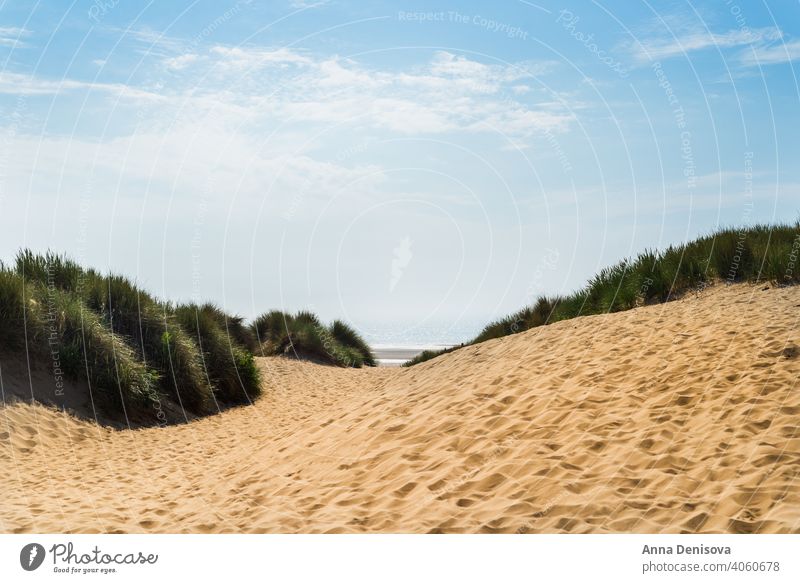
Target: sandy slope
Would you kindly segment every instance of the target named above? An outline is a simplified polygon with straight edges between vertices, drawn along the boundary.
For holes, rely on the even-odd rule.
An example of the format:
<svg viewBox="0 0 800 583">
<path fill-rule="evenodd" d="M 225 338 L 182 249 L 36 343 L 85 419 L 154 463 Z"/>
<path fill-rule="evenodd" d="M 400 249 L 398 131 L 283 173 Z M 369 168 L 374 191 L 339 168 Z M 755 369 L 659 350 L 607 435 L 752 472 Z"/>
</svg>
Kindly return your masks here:
<svg viewBox="0 0 800 583">
<path fill-rule="evenodd" d="M 706 291 L 700 296 L 620 314 L 577 319 L 471 347 L 411 369 L 345 370 L 278 359 L 262 359 L 268 394 L 255 405 L 184 425 L 158 429 L 112 431 L 38 405 L 12 404 L 0 410 L 0 531 L 333 532 L 393 531 L 410 532 L 800 532 L 800 349 L 800 288 L 769 289 L 743 285 Z"/>
</svg>

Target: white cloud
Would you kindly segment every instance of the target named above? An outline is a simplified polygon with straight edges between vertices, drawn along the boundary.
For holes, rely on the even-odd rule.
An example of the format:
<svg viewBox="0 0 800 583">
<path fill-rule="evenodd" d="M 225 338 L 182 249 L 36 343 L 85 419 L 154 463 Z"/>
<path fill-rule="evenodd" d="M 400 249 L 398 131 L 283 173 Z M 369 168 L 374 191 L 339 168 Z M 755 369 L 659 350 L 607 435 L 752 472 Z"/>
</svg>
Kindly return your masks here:
<svg viewBox="0 0 800 583">
<path fill-rule="evenodd" d="M 72 91 L 89 91 L 108 95 L 111 104 L 121 99 L 151 106 L 145 115 L 157 115 L 168 123 L 177 115 L 192 114 L 198 121 L 210 116 L 227 118 L 232 127 L 280 126 L 282 131 L 295 126 L 308 132 L 307 124 L 330 125 L 403 134 L 439 134 L 447 132 L 500 133 L 516 143 L 540 131 L 565 131 L 574 117 L 560 96 L 541 88 L 535 79 L 552 67 L 552 63 L 510 63 L 484 62 L 447 51 L 435 51 L 427 62 L 398 70 L 376 69 L 344 57 L 318 56 L 294 49 L 215 45 L 205 49 L 186 50 L 185 43 L 150 31 L 133 31 L 135 40 L 159 47 L 160 52 L 151 55 L 155 73 L 168 76 L 148 87 L 115 83 L 69 79 L 49 79 L 7 72 L 0 73 L 0 94 L 51 95 Z"/>
<path fill-rule="evenodd" d="M 87 82 L 70 79 L 50 80 L 32 76 L 8 72 L 0 72 L 0 93 L 16 95 L 52 95 L 75 90 L 86 90 L 107 93 L 114 97 L 140 101 L 159 101 L 164 100 L 162 96 L 149 90 L 137 88 L 126 84 L 112 83 Z"/>
<path fill-rule="evenodd" d="M 742 64 L 749 66 L 761 66 L 791 62 L 800 59 L 800 39 L 768 46 L 755 46 L 742 52 L 740 56 Z"/>
<path fill-rule="evenodd" d="M 731 60 L 744 67 L 762 66 L 789 62 L 800 59 L 800 40 L 788 40 L 778 27 L 767 27 L 751 29 L 747 28 L 718 33 L 709 32 L 695 23 L 671 20 L 667 23 L 673 27 L 674 35 L 669 38 L 659 35 L 631 43 L 631 49 L 637 62 L 644 63 L 688 55 L 693 52 L 711 49 L 721 49 L 742 48 Z M 745 73 L 731 73 L 737 76 Z"/>
<path fill-rule="evenodd" d="M 363 89 L 373 89 L 387 85 L 388 81 L 384 75 L 375 75 L 359 69 L 353 61 L 333 58 L 325 60 L 317 64 L 313 73 L 313 82 L 318 86 L 328 88 L 350 88 L 357 87 Z"/>
<path fill-rule="evenodd" d="M 511 82 L 545 74 L 554 64 L 549 62 L 536 63 L 526 62 L 501 65 L 490 65 L 471 60 L 463 56 L 456 55 L 445 51 L 439 51 L 435 53 L 430 66 L 430 71 L 436 75 L 487 80 L 494 82 Z"/>
<path fill-rule="evenodd" d="M 61 191 L 75 196 L 83 191 L 90 171 L 92 181 L 101 191 L 121 197 L 185 198 L 191 200 L 214 185 L 219 186 L 209 196 L 257 200 L 266 196 L 276 201 L 286 201 L 299 194 L 310 201 L 329 197 L 346 190 L 349 196 L 367 196 L 384 180 L 379 167 L 371 164 L 361 164 L 350 167 L 318 159 L 293 149 L 283 139 L 264 143 L 257 136 L 230 130 L 224 122 L 202 126 L 187 120 L 178 123 L 167 132 L 155 127 L 100 143 L 75 137 L 10 135 L 0 131 L 0 140 L 15 143 L 8 155 L 6 186 L 10 191 L 48 196 Z"/>
<path fill-rule="evenodd" d="M 310 63 L 310 59 L 288 49 L 284 48 L 270 50 L 236 47 L 214 46 L 210 52 L 224 60 L 226 66 L 250 70 L 265 66 L 302 65 Z"/>
<path fill-rule="evenodd" d="M 489 75 L 490 67 L 485 64 L 470 60 L 462 56 L 458 56 L 448 52 L 442 51 L 438 51 L 435 55 L 430 67 L 431 72 L 436 75 L 469 77 L 476 78 L 484 78 Z"/>
<path fill-rule="evenodd" d="M 200 59 L 199 55 L 192 53 L 187 53 L 179 56 L 167 58 L 164 62 L 166 67 L 171 70 L 182 70 L 195 63 Z"/>
<path fill-rule="evenodd" d="M 0 46 L 4 46 L 18 48 L 26 46 L 22 39 L 30 35 L 30 31 L 26 29 L 18 27 L 4 27 L 0 26 Z"/>
<path fill-rule="evenodd" d="M 147 86 L 69 79 L 50 79 L 7 72 L 0 74 L 0 93 L 24 95 L 58 95 L 66 92 L 93 91 L 92 115 L 104 116 L 103 103 L 108 105 L 109 122 L 136 120 L 132 126 L 115 127 L 99 136 L 40 134 L 9 136 L 14 145 L 14 174 L 8 176 L 8 189 L 25 193 L 80 192 L 85 186 L 89 167 L 94 188 L 126 198 L 191 198 L 207 190 L 212 176 L 222 195 L 276 201 L 278 216 L 288 209 L 301 215 L 303 208 L 343 193 L 366 201 L 386 193 L 381 155 L 338 158 L 336 154 L 362 143 L 412 135 L 431 136 L 457 132 L 474 136 L 499 133 L 521 148 L 534 133 L 568 130 L 574 118 L 558 97 L 540 88 L 536 81 L 537 65 L 487 63 L 446 52 L 435 53 L 425 62 L 399 70 L 377 69 L 347 58 L 315 56 L 294 50 L 215 46 L 204 50 L 171 52 L 156 55 L 145 64 L 152 65 Z M 75 115 L 71 100 L 54 100 L 56 115 Z"/>
<path fill-rule="evenodd" d="M 290 0 L 290 6 L 297 9 L 310 8 L 322 6 L 328 3 L 329 0 Z"/>
<path fill-rule="evenodd" d="M 782 32 L 777 27 L 767 27 L 755 29 L 732 30 L 722 33 L 714 33 L 693 25 L 689 30 L 674 31 L 670 37 L 649 38 L 641 39 L 631 45 L 636 60 L 641 63 L 668 59 L 685 55 L 692 52 L 713 48 L 721 49 L 752 45 L 759 46 L 767 42 L 778 40 L 782 38 Z"/>
<path fill-rule="evenodd" d="M 536 77 L 553 67 L 551 63 L 487 64 L 445 51 L 435 52 L 427 63 L 397 71 L 368 68 L 351 59 L 339 57 L 316 58 L 309 54 L 286 48 L 231 47 L 217 44 L 204 53 L 189 52 L 162 58 L 161 64 L 172 73 L 191 71 L 186 75 L 171 78 L 169 98 L 178 106 L 199 111 L 227 112 L 237 117 L 232 122 L 273 120 L 286 127 L 292 124 L 338 124 L 346 127 L 369 128 L 406 134 L 435 134 L 454 131 L 507 133 L 509 138 L 522 138 L 538 131 L 561 131 L 567 129 L 573 116 L 557 96 L 547 93 L 547 103 L 542 103 L 542 90 L 537 91 Z"/>
<path fill-rule="evenodd" d="M 514 109 L 502 109 L 488 115 L 482 120 L 476 124 L 475 129 L 479 129 L 480 124 L 492 128 L 497 128 L 510 135 L 527 137 L 541 131 L 550 132 L 560 132 L 566 130 L 573 119 L 571 115 L 546 111 L 536 111 L 520 108 Z"/>
<path fill-rule="evenodd" d="M 140 54 L 152 56 L 165 56 L 170 55 L 174 56 L 186 52 L 187 42 L 180 39 L 168 36 L 163 33 L 144 28 L 139 29 L 125 28 L 108 28 L 109 31 L 121 37 L 125 40 L 130 40 L 144 46 L 137 49 Z"/>
</svg>

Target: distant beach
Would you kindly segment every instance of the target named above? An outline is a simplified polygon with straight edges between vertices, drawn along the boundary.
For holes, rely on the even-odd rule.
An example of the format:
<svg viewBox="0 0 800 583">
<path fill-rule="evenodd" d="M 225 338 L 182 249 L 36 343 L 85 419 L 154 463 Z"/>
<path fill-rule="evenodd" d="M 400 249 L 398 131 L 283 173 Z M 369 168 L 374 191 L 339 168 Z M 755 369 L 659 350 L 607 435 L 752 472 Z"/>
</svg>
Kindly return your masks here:
<svg viewBox="0 0 800 583">
<path fill-rule="evenodd" d="M 401 366 L 425 350 L 439 350 L 451 347 L 454 344 L 443 344 L 420 346 L 403 346 L 381 345 L 377 344 L 371 346 L 379 366 L 384 367 L 394 367 Z"/>
<path fill-rule="evenodd" d="M 400 366 L 426 350 L 438 351 L 468 342 L 481 330 L 490 317 L 454 322 L 429 322 L 419 325 L 411 325 L 407 322 L 387 322 L 381 323 L 355 322 L 372 348 L 379 366 L 384 367 L 393 367 Z"/>
</svg>

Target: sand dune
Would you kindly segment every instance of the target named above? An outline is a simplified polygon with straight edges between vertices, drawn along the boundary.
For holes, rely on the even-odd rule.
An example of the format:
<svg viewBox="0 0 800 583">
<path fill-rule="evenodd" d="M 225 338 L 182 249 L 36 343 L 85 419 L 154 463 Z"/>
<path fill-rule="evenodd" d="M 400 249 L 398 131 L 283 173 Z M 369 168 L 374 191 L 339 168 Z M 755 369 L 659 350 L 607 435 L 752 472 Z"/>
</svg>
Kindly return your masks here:
<svg viewBox="0 0 800 583">
<path fill-rule="evenodd" d="M 179 426 L 116 431 L 43 406 L 18 403 L 0 409 L 0 531 L 11 532 L 800 532 L 800 328 L 800 288 L 718 287 L 669 304 L 563 322 L 463 349 L 410 369 L 346 370 L 276 358 L 260 360 L 267 383 L 265 394 L 256 404 Z"/>
</svg>

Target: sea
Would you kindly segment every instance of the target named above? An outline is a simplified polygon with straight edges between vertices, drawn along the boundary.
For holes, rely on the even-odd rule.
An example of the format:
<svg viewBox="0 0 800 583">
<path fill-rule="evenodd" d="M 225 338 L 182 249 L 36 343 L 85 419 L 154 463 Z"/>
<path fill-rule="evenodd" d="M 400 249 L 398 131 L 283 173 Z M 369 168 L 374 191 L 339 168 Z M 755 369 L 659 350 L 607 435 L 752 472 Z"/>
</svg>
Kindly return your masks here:
<svg viewBox="0 0 800 583">
<path fill-rule="evenodd" d="M 486 319 L 451 322 L 426 322 L 422 323 L 396 322 L 355 322 L 357 329 L 370 345 L 380 366 L 400 366 L 425 350 L 435 350 L 456 346 L 469 341 L 477 335 L 487 323 Z"/>
</svg>

